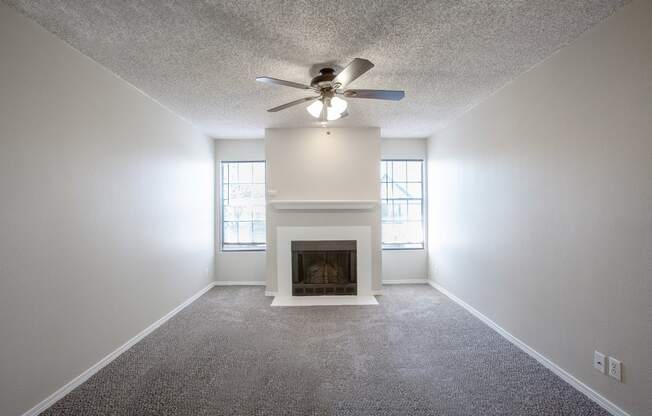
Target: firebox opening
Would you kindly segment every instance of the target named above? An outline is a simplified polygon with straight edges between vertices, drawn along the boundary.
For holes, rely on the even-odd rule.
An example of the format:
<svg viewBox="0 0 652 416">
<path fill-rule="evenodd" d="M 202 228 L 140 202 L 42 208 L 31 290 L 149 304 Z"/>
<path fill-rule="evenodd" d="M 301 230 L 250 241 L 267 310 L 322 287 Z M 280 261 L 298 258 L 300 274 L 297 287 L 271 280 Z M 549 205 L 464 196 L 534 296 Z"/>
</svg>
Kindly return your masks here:
<svg viewBox="0 0 652 416">
<path fill-rule="evenodd" d="M 323 241 L 292 241 L 291 247 L 292 251 L 292 292 L 294 296 L 345 295 L 357 295 L 356 240 L 325 240 Z"/>
</svg>

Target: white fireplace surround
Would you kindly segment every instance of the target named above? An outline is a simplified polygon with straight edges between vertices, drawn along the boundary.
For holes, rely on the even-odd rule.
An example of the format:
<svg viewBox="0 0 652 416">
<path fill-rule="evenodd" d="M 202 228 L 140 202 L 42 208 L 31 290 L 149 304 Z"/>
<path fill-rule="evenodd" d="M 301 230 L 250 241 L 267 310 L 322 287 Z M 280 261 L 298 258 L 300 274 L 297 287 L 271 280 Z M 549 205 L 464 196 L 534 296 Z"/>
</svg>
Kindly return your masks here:
<svg viewBox="0 0 652 416">
<path fill-rule="evenodd" d="M 372 295 L 371 231 L 371 226 L 278 226 L 277 230 L 277 265 L 278 291 L 271 306 L 305 306 L 328 305 L 378 305 L 377 299 Z M 357 295 L 325 296 L 292 296 L 292 276 L 291 245 L 292 241 L 317 241 L 320 240 L 356 240 L 357 286 Z"/>
</svg>

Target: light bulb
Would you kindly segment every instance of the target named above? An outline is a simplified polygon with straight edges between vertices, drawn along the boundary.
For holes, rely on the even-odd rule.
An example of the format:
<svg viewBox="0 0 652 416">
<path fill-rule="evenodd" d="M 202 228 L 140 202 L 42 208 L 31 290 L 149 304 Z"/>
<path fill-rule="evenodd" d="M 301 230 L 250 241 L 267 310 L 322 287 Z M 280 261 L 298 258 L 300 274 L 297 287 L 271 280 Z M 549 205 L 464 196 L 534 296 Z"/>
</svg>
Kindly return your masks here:
<svg viewBox="0 0 652 416">
<path fill-rule="evenodd" d="M 332 97 L 330 101 L 330 108 L 340 114 L 344 112 L 347 109 L 348 103 L 344 100 L 338 97 Z"/>
<path fill-rule="evenodd" d="M 319 118 L 321 114 L 323 106 L 323 102 L 320 100 L 318 100 L 313 103 L 307 107 L 307 111 L 311 114 L 312 117 Z"/>
</svg>

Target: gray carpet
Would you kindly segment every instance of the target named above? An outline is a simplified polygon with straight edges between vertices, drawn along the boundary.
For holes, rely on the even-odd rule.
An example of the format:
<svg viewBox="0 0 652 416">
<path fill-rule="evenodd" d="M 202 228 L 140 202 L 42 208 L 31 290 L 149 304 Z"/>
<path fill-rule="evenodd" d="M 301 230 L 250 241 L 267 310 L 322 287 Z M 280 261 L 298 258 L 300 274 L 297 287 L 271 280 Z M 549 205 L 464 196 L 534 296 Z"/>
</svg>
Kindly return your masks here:
<svg viewBox="0 0 652 416">
<path fill-rule="evenodd" d="M 219 287 L 210 291 L 42 414 L 47 415 L 608 415 L 602 409 L 440 293 L 425 285 L 387 286 L 378 306 L 272 308 L 261 287 Z"/>
</svg>

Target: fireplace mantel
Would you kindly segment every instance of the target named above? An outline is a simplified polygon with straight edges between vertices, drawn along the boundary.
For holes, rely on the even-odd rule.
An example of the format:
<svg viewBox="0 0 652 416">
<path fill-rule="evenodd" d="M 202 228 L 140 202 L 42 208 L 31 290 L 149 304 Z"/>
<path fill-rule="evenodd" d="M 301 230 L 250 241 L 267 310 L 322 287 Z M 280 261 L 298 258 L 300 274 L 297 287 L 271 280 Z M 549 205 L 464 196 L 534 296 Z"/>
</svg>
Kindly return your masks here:
<svg viewBox="0 0 652 416">
<path fill-rule="evenodd" d="M 369 210 L 374 208 L 378 205 L 378 201 L 374 200 L 270 200 L 269 202 L 274 209 L 283 210 Z"/>
</svg>

